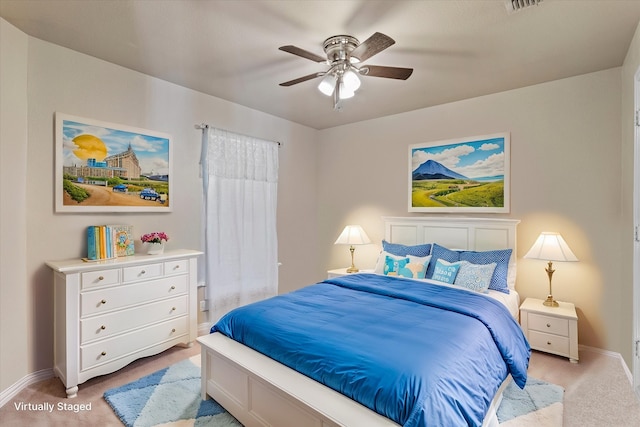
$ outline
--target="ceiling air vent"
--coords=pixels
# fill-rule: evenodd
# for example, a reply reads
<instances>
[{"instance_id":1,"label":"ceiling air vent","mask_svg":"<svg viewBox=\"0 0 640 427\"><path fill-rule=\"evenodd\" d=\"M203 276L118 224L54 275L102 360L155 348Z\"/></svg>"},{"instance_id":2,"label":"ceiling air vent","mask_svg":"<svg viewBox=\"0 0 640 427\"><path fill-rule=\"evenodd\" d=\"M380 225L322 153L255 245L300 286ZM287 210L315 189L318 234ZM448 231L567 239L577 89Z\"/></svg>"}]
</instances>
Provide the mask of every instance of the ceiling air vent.
<instances>
[{"instance_id":1,"label":"ceiling air vent","mask_svg":"<svg viewBox=\"0 0 640 427\"><path fill-rule=\"evenodd\" d=\"M506 7L509 12L516 12L529 7L533 6L537 6L537 5L544 0L505 0Z\"/></svg>"}]
</instances>

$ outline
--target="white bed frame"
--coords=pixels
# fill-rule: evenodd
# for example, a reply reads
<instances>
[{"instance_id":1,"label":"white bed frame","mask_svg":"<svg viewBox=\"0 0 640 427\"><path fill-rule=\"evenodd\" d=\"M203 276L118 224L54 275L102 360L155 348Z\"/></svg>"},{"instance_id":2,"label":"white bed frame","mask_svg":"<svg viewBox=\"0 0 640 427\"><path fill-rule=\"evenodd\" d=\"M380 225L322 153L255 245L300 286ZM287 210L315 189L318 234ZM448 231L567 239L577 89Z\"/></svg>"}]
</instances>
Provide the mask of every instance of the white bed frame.
<instances>
[{"instance_id":1,"label":"white bed frame","mask_svg":"<svg viewBox=\"0 0 640 427\"><path fill-rule=\"evenodd\" d=\"M209 395L226 409L246 427L362 427L400 427L395 423L341 394L219 333L215 333L197 338L201 345L202 398L207 399ZM450 248L473 250L513 249L512 264L515 270L516 228L520 220L484 218L428 217L384 217L386 241L411 245L434 242ZM502 392L511 379L510 375L499 389L484 421L483 426L498 426L496 411L502 399Z\"/></svg>"}]
</instances>

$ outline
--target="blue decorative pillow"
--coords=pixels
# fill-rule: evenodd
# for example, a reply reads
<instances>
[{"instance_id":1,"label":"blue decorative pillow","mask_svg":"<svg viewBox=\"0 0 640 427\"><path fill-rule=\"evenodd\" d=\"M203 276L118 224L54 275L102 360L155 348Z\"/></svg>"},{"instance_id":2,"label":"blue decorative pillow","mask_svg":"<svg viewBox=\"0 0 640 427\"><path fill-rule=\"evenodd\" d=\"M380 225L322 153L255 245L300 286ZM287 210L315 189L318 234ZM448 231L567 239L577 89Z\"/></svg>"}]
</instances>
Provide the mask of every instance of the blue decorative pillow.
<instances>
[{"instance_id":1,"label":"blue decorative pillow","mask_svg":"<svg viewBox=\"0 0 640 427\"><path fill-rule=\"evenodd\" d=\"M474 264L486 264L497 263L490 283L489 288L498 291L509 294L510 293L507 281L509 262L512 253L512 249L502 249L504 250L484 251L480 252L472 251L460 251L460 260L464 260Z\"/></svg>"},{"instance_id":2,"label":"blue decorative pillow","mask_svg":"<svg viewBox=\"0 0 640 427\"><path fill-rule=\"evenodd\" d=\"M452 250L434 243L432 249L432 259L441 259L450 262L456 262L460 260L460 252ZM436 263L430 263L427 270L426 274L426 278L430 279L433 278Z\"/></svg>"},{"instance_id":3,"label":"blue decorative pillow","mask_svg":"<svg viewBox=\"0 0 640 427\"><path fill-rule=\"evenodd\" d=\"M477 292L486 293L488 289L496 267L496 263L477 265L479 264L473 264L467 261L460 261L461 264L454 282L454 284Z\"/></svg>"},{"instance_id":4,"label":"blue decorative pillow","mask_svg":"<svg viewBox=\"0 0 640 427\"><path fill-rule=\"evenodd\" d=\"M498 291L509 294L509 290L507 280L509 261L512 253L512 249L508 249L489 251L458 251L452 250L434 243L432 250L432 257L435 259L442 259L450 262L454 262L463 260L475 264L490 264L495 262L496 266L490 283L489 288ZM433 278L435 266L433 263L429 265L426 276L428 278Z\"/></svg>"},{"instance_id":5,"label":"blue decorative pillow","mask_svg":"<svg viewBox=\"0 0 640 427\"><path fill-rule=\"evenodd\" d=\"M418 279L424 279L426 276L426 271L431 259L431 255L424 257L419 257L411 255L408 255L410 262L406 264L401 274L406 277Z\"/></svg>"},{"instance_id":6,"label":"blue decorative pillow","mask_svg":"<svg viewBox=\"0 0 640 427\"><path fill-rule=\"evenodd\" d=\"M396 257L391 255L386 255L383 273L385 275L396 276L401 275L402 271L409 262L409 258L400 257Z\"/></svg>"},{"instance_id":7,"label":"blue decorative pillow","mask_svg":"<svg viewBox=\"0 0 640 427\"><path fill-rule=\"evenodd\" d=\"M460 268L461 264L460 262L450 263L442 259L438 259L435 264L434 273L431 279L449 284L453 284Z\"/></svg>"},{"instance_id":8,"label":"blue decorative pillow","mask_svg":"<svg viewBox=\"0 0 640 427\"><path fill-rule=\"evenodd\" d=\"M426 244L414 245L410 246L401 244L391 243L384 240L382 242L383 250L397 256L402 256L411 255L419 257L430 256L432 244Z\"/></svg>"}]
</instances>

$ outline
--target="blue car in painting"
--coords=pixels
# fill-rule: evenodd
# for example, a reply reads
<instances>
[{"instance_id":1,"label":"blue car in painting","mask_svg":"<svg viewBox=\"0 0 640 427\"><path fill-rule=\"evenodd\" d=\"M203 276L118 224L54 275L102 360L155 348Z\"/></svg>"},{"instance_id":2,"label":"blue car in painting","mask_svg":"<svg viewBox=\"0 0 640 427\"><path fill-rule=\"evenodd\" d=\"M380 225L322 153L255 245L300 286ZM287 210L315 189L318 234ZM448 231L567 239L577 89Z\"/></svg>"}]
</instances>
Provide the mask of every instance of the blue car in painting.
<instances>
[{"instance_id":1,"label":"blue car in painting","mask_svg":"<svg viewBox=\"0 0 640 427\"><path fill-rule=\"evenodd\" d=\"M120 184L113 186L112 191L121 192L126 192L127 190L127 186L123 184Z\"/></svg>"},{"instance_id":2,"label":"blue car in painting","mask_svg":"<svg viewBox=\"0 0 640 427\"><path fill-rule=\"evenodd\" d=\"M140 193L140 198L147 200L151 200L156 201L160 199L160 195L154 190L150 188L144 188Z\"/></svg>"}]
</instances>

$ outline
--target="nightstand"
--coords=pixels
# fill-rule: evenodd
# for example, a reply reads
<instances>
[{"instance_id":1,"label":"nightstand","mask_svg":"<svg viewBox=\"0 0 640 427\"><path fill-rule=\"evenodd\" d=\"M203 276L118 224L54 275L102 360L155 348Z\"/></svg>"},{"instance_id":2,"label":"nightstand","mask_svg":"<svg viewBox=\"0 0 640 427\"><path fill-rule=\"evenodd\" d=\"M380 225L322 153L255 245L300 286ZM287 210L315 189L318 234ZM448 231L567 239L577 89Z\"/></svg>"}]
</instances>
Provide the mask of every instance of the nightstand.
<instances>
[{"instance_id":1,"label":"nightstand","mask_svg":"<svg viewBox=\"0 0 640 427\"><path fill-rule=\"evenodd\" d=\"M527 298L520 307L520 320L521 326L530 344L531 348L545 352L568 357L571 363L577 363L579 359L578 350L578 343L577 316L574 304L559 301L559 307L550 307L543 305L543 300L531 298Z\"/></svg>"},{"instance_id":2,"label":"nightstand","mask_svg":"<svg viewBox=\"0 0 640 427\"><path fill-rule=\"evenodd\" d=\"M327 270L327 278L330 278L328 279L344 276L350 274L355 274L353 273L347 273L347 268L341 268L337 269ZM364 270L360 269L362 270L359 270L360 273L372 273L375 271L370 269Z\"/></svg>"}]
</instances>

